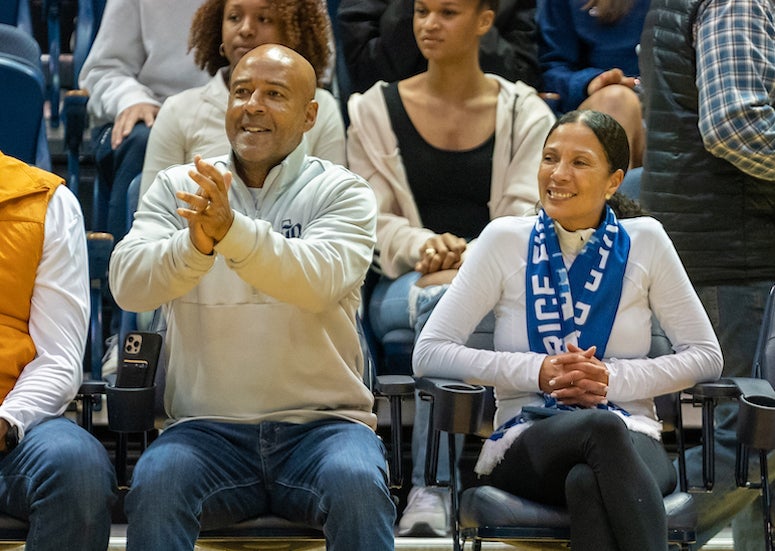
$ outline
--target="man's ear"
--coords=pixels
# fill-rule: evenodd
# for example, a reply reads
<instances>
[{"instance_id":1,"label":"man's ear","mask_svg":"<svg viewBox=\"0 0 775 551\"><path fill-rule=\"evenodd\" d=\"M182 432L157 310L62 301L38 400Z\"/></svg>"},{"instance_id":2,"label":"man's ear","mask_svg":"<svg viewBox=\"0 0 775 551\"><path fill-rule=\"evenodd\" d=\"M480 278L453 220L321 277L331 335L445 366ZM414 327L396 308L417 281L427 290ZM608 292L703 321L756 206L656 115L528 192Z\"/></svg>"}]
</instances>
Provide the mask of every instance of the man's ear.
<instances>
[{"instance_id":1,"label":"man's ear","mask_svg":"<svg viewBox=\"0 0 775 551\"><path fill-rule=\"evenodd\" d=\"M316 121L319 105L315 99L309 101L306 107L304 131L305 132L309 131L314 125Z\"/></svg>"}]
</instances>

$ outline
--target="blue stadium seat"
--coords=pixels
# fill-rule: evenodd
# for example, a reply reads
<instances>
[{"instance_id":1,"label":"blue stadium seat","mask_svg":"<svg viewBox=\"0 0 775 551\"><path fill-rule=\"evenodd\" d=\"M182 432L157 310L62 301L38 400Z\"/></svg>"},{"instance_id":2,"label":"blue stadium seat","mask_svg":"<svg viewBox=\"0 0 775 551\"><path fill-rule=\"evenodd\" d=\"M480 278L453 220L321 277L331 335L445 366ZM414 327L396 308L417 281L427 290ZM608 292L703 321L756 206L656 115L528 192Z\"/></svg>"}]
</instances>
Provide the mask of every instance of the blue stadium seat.
<instances>
[{"instance_id":1,"label":"blue stadium seat","mask_svg":"<svg viewBox=\"0 0 775 551\"><path fill-rule=\"evenodd\" d=\"M0 4L0 23L18 27L25 31L31 36L33 33L30 8L28 0L3 0Z\"/></svg>"},{"instance_id":2,"label":"blue stadium seat","mask_svg":"<svg viewBox=\"0 0 775 551\"><path fill-rule=\"evenodd\" d=\"M45 95L45 82L40 63L40 48L31 35L14 26L0 24L0 98L3 108L0 112L0 149L10 155L46 170L51 170L51 163L46 132L44 115Z\"/></svg>"},{"instance_id":3,"label":"blue stadium seat","mask_svg":"<svg viewBox=\"0 0 775 551\"><path fill-rule=\"evenodd\" d=\"M86 106L88 99L88 91L76 89L66 92L63 102L62 117L64 128L64 137L68 167L68 186L78 197L81 180L81 163L84 152L82 148L84 134L88 127L89 121ZM79 0L78 5L78 12L75 30L75 42L73 50L73 82L77 85L81 69L91 48L99 27L107 0ZM98 228L105 225L99 223L99 218L106 210L106 194L101 192L99 184L95 176L92 198L92 219L90 228Z\"/></svg>"}]
</instances>

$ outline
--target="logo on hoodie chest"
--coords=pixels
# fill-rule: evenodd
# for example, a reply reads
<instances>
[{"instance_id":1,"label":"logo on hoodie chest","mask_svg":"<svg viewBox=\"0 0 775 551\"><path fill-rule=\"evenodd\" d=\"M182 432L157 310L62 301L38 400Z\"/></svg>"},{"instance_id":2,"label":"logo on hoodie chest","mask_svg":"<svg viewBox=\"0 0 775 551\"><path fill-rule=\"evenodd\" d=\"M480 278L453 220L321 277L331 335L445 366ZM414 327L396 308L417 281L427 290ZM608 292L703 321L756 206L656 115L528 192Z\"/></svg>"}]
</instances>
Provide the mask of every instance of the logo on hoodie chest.
<instances>
[{"instance_id":1,"label":"logo on hoodie chest","mask_svg":"<svg viewBox=\"0 0 775 551\"><path fill-rule=\"evenodd\" d=\"M302 228L300 223L294 223L289 219L283 219L282 224L281 231L286 238L298 238L301 236L301 232Z\"/></svg>"}]
</instances>

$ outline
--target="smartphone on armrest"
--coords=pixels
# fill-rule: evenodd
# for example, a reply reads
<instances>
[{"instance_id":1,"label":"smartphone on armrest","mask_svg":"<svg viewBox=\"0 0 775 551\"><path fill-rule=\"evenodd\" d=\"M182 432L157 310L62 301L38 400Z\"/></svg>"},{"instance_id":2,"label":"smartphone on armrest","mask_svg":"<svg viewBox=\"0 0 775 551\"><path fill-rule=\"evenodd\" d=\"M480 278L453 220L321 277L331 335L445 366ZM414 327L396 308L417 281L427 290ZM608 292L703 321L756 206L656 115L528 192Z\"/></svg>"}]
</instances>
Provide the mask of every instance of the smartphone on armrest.
<instances>
[{"instance_id":1,"label":"smartphone on armrest","mask_svg":"<svg viewBox=\"0 0 775 551\"><path fill-rule=\"evenodd\" d=\"M119 351L119 358L116 382L116 387L129 388L146 388L153 385L162 344L162 337L158 333L133 331L126 335L123 345Z\"/></svg>"}]
</instances>

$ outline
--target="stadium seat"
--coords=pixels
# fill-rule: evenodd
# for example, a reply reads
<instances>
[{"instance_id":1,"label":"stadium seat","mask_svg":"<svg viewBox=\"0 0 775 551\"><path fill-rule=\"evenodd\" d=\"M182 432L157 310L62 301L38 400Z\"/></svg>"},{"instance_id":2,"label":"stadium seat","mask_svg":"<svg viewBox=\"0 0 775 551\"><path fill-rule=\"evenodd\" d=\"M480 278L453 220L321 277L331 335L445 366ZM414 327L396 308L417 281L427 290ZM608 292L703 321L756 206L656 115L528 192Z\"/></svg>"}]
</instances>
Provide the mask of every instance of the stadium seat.
<instances>
[{"instance_id":1,"label":"stadium seat","mask_svg":"<svg viewBox=\"0 0 775 551\"><path fill-rule=\"evenodd\" d=\"M4 108L0 111L0 149L10 155L46 170L52 170L44 119L45 91L45 82L40 63L40 48L31 35L15 26L0 24L0 100Z\"/></svg>"}]
</instances>

